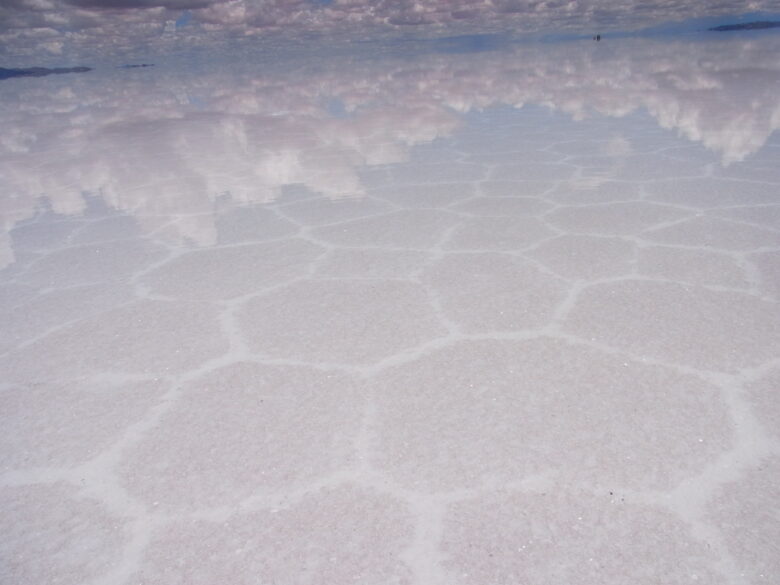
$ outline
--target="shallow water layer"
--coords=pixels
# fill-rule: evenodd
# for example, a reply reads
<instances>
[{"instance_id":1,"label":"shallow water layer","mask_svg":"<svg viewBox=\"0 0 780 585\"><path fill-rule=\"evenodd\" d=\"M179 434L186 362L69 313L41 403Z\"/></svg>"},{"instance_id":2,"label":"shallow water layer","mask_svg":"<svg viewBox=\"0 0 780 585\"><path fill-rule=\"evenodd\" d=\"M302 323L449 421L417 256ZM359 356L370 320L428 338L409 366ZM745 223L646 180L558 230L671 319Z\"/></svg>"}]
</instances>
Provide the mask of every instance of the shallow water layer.
<instances>
[{"instance_id":1,"label":"shallow water layer","mask_svg":"<svg viewBox=\"0 0 780 585\"><path fill-rule=\"evenodd\" d=\"M227 583L328 584L764 584L780 582L780 158L780 66L776 36L704 42L630 40L537 45L508 44L472 54L404 46L318 56L166 63L141 70L97 69L81 76L7 80L0 87L0 380L0 534L0 581L21 584Z\"/></svg>"}]
</instances>

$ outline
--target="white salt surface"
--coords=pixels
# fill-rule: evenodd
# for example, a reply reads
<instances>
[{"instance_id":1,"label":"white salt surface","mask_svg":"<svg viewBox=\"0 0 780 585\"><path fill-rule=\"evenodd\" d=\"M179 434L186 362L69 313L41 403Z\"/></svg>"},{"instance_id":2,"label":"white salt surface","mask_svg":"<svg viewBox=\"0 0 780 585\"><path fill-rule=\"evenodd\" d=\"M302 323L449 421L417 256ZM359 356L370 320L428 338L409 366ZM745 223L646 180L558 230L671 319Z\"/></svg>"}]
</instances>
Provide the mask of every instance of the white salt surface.
<instances>
[{"instance_id":1,"label":"white salt surface","mask_svg":"<svg viewBox=\"0 0 780 585\"><path fill-rule=\"evenodd\" d=\"M780 578L780 143L773 132L779 122L777 40L762 43L627 44L614 54L606 47L551 46L535 53L439 56L332 66L315 76L223 70L188 79L153 70L3 82L0 282L0 582L18 585L243 584L590 585L777 585ZM333 117L325 105L336 98L346 114Z\"/></svg>"}]
</instances>

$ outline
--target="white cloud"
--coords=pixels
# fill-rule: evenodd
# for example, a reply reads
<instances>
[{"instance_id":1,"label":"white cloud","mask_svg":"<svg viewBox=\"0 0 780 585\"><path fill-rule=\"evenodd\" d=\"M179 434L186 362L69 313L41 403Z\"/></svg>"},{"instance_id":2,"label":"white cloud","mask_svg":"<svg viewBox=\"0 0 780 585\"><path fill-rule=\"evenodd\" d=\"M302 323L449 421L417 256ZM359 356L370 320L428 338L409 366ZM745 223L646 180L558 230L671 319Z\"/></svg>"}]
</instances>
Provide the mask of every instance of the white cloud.
<instances>
[{"instance_id":1,"label":"white cloud","mask_svg":"<svg viewBox=\"0 0 780 585\"><path fill-rule=\"evenodd\" d=\"M328 3L305 0L6 0L0 10L0 53L7 59L27 59L37 56L32 38L13 32L44 26L55 26L63 44L63 55L86 59L106 51L121 52L153 45L167 21L177 19L185 9L192 13L189 42L207 44L215 38L227 39L278 33L289 37L313 32L359 38L368 38L401 32L422 35L434 35L496 31L531 32L586 32L635 29L660 23L707 16L735 14L757 11L780 11L780 0L734 0L719 3L672 0L615 1L611 0L338 0Z\"/></svg>"}]
</instances>

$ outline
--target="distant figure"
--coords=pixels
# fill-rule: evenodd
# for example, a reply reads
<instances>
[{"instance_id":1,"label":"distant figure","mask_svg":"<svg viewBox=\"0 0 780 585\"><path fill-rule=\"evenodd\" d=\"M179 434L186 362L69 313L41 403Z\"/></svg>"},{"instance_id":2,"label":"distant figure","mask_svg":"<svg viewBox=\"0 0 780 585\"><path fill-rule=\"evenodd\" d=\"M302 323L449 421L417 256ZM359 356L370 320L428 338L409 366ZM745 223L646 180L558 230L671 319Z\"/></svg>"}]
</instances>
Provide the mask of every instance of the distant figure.
<instances>
[{"instance_id":1,"label":"distant figure","mask_svg":"<svg viewBox=\"0 0 780 585\"><path fill-rule=\"evenodd\" d=\"M595 41L600 41L601 37L600 34L597 34L595 38L597 40Z\"/></svg>"}]
</instances>

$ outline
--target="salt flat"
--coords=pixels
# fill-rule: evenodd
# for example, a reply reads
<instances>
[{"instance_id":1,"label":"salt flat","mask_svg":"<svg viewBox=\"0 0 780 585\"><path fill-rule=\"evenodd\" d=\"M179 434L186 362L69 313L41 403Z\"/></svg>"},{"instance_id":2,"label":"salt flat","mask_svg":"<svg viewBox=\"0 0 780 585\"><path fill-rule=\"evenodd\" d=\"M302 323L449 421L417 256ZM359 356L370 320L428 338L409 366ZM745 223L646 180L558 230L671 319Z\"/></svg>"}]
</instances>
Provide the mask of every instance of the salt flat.
<instances>
[{"instance_id":1,"label":"salt flat","mask_svg":"<svg viewBox=\"0 0 780 585\"><path fill-rule=\"evenodd\" d=\"M475 585L780 584L780 173L778 40L679 43L634 41L513 47L479 54L322 60L321 70L220 65L194 76L165 63L153 70L96 72L89 78L16 79L0 87L2 109L0 283L0 581L11 584L471 584Z\"/></svg>"}]
</instances>

